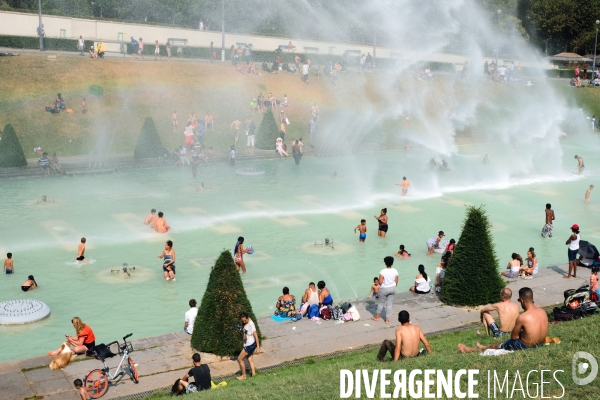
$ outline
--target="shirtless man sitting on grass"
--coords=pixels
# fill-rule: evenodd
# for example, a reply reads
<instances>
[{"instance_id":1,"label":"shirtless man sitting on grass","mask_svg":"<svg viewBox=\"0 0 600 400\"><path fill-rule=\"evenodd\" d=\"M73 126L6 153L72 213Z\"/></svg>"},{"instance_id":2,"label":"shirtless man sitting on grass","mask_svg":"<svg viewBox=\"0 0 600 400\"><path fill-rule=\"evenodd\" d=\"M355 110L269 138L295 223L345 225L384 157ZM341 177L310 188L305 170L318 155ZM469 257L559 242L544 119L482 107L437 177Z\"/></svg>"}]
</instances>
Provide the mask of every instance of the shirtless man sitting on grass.
<instances>
[{"instance_id":1,"label":"shirtless man sitting on grass","mask_svg":"<svg viewBox=\"0 0 600 400\"><path fill-rule=\"evenodd\" d=\"M398 320L402 325L396 329L395 335L396 337L396 345L389 340L384 340L377 356L378 361L383 361L388 351L393 355L393 360L396 361L400 359L414 357L424 354L425 349L419 349L420 341L424 344L427 352L431 354L432 350L420 327L411 324L409 314L405 309L398 313Z\"/></svg>"},{"instance_id":2,"label":"shirtless man sitting on grass","mask_svg":"<svg viewBox=\"0 0 600 400\"><path fill-rule=\"evenodd\" d=\"M500 293L500 297L501 301L491 305L485 306L480 309L480 318L485 328L486 335L490 336L490 331L496 338L511 333L515 325L517 317L519 316L519 306L511 301L512 294L512 290L508 288L503 288ZM499 318L499 328L497 325L491 313L493 311L497 311ZM476 332L480 337L481 335L480 331Z\"/></svg>"},{"instance_id":3,"label":"shirtless man sitting on grass","mask_svg":"<svg viewBox=\"0 0 600 400\"><path fill-rule=\"evenodd\" d=\"M480 351L484 351L488 349L523 350L539 347L544 344L546 336L548 332L548 318L546 312L542 309L535 306L533 299L533 292L529 287L524 287L519 290L519 301L525 312L518 316L510 338L505 343L496 343L489 346L483 346L479 343L476 344L478 348L470 348L462 344L458 344L458 348L461 353L468 353Z\"/></svg>"}]
</instances>

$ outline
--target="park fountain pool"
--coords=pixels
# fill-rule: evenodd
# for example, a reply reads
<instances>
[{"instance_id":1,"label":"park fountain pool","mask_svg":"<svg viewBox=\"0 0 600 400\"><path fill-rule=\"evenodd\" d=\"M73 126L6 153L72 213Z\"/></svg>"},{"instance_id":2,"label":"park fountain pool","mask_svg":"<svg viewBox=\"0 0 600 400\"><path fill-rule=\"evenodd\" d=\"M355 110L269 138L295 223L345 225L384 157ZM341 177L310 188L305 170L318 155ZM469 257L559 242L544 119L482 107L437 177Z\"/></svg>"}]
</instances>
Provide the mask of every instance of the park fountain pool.
<instances>
[{"instance_id":1,"label":"park fountain pool","mask_svg":"<svg viewBox=\"0 0 600 400\"><path fill-rule=\"evenodd\" d=\"M125 331L133 331L138 338L181 330L189 298L201 300L214 260L223 249L229 249L239 235L257 251L245 257L248 273L242 279L257 316L269 315L284 285L299 298L309 281L325 280L337 301L366 297L373 279L382 267L382 257L394 254L402 243L413 256L410 260L396 259L395 267L400 271L399 293L408 290L421 262L432 275L440 256L426 257L425 240L441 229L450 237L458 239L466 205L485 205L491 221L497 254L502 268L513 251L524 254L529 246L534 246L542 267L566 261L564 242L571 224L580 223L583 238L594 242L600 235L597 203L583 204L583 192L598 177L592 166L581 176L575 175L572 153L582 154L590 167L599 144L590 132L563 140L564 157L551 165L537 163L510 173L504 166L507 160L521 160L526 149L508 150L497 145L461 146L455 156L446 157L451 171L443 172L429 167L430 157L442 157L422 148L333 157L306 157L297 168L291 159L240 162L234 167L224 164L204 165L195 181L188 170L170 168L125 171L109 175L3 180L4 203L0 215L4 227L0 233L0 251L13 253L17 273L0 278L0 302L21 297L41 300L53 309L49 318L24 326L0 326L3 343L0 361L39 355L55 347L63 335L72 333L71 318L78 315L95 330L99 342L112 341ZM159 255L167 239L173 240L177 256L177 282L164 282ZM173 230L167 234L158 234L143 224L143 219L152 207L163 212ZM543 208L550 201L557 214L554 238L542 240ZM377 224L373 217L387 206L391 227L385 240L377 237ZM87 256L96 262L86 265L73 264L81 236L87 237ZM368 231L366 243L360 245L352 230L363 218L367 219ZM32 273L40 286L36 291L22 293L19 285ZM412 183L408 197L402 198L396 185L405 174ZM239 176L235 168L255 168L266 171L262 176ZM125 263L137 267L131 276L110 272ZM491 164L483 165L482 154L489 154ZM200 181L206 182L204 191L197 190ZM327 237L334 246L321 246ZM49 201L37 203L44 194Z\"/></svg>"},{"instance_id":2,"label":"park fountain pool","mask_svg":"<svg viewBox=\"0 0 600 400\"><path fill-rule=\"evenodd\" d=\"M310 281L325 280L337 302L365 298L387 255L394 254L403 243L413 258L395 260L400 274L399 292L407 291L421 263L432 276L440 256L426 257L425 241L442 229L448 237L458 239L466 205L485 205L489 215L501 269L513 251L523 254L533 245L542 267L566 261L564 241L572 223L580 223L583 238L592 242L600 237L599 208L594 202L584 205L583 192L599 176L592 162L600 147L580 111L568 109L550 84L543 81L541 68L532 72L533 88L516 82L500 86L480 79L484 56L500 46L526 65L536 66L535 52L516 38L503 36L473 1L416 2L407 0L376 4L369 2L348 15L344 6L336 19L321 16L318 3L297 2L315 17L312 26L337 31L340 26L353 26L352 19L369 17L386 37L379 38L400 55L396 70L373 83L359 74L350 75L355 86L343 81L327 93L329 104L319 124L319 151L326 155L349 149L364 150L364 140L376 135L375 143L385 145L389 137L400 136L412 149L328 157L307 157L297 167L291 159L240 162L234 168L225 164L203 165L195 181L188 170L169 168L125 171L109 175L2 180L0 251L13 253L16 274L0 278L0 301L26 297L43 301L53 310L47 319L24 326L0 326L0 361L39 355L57 347L64 334L73 334L70 320L77 315L94 329L98 342L113 341L126 331L144 337L182 330L189 299L201 300L214 260L241 235L257 252L245 257L248 273L242 279L256 315L269 315L284 285L299 298ZM415 70L426 68L417 61L449 49L468 55L471 68L470 81L446 78L426 82L415 79ZM128 105L137 88L122 88L122 112L107 126L106 114L92 124L98 135L89 166L105 166L117 139L122 119L135 111ZM166 240L172 240L177 254L177 282L166 282L162 277L160 254ZM162 212L173 229L167 234L157 234L141 222L152 207ZM541 239L545 204L550 202L556 211L555 238ZM143 83L143 93L167 104L178 94ZM378 238L375 216L386 206L391 227L386 238ZM96 261L85 266L74 263L80 237L87 237L87 257ZM454 136L461 131L488 145L456 147ZM360 244L352 231L364 217L368 225L366 244ZM574 173L573 154L583 155L589 168L580 177ZM34 275L40 287L23 295L19 287L28 275ZM402 199L398 185L404 175L412 182L408 197ZM137 266L131 276L110 272L125 263ZM430 159L449 162L450 171L429 168ZM239 88L218 88L218 94L227 99ZM237 171L264 171L264 175L238 175ZM561 129L571 135L560 143ZM327 237L335 246L320 246ZM286 3L281 10L298 13ZM489 154L490 164L482 164L483 155Z\"/></svg>"}]
</instances>

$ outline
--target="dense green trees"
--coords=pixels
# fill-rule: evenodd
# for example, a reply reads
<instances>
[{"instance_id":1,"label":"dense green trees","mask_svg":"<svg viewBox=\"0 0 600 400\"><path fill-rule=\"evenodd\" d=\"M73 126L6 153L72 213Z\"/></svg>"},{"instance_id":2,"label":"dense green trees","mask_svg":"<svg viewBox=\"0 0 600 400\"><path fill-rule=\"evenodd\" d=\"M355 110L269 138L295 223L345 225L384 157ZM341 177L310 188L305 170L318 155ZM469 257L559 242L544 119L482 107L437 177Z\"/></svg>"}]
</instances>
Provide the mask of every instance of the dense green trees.
<instances>
[{"instance_id":1,"label":"dense green trees","mask_svg":"<svg viewBox=\"0 0 600 400\"><path fill-rule=\"evenodd\" d=\"M535 36L539 47L545 49L548 40L548 55L564 51L574 51L580 54L593 53L595 38L596 20L600 19L600 2L596 1L550 0L521 0L530 6L525 11L530 20L532 31Z\"/></svg>"},{"instance_id":2,"label":"dense green trees","mask_svg":"<svg viewBox=\"0 0 600 400\"><path fill-rule=\"evenodd\" d=\"M254 322L259 336L261 337L260 328L244 289L240 274L237 270L230 251L226 250L222 252L212 269L206 289L197 315L191 340L192 348L202 352L212 353L221 356L230 356L240 352L242 348L242 333L235 326L241 324L239 317L241 312L246 312Z\"/></svg>"},{"instance_id":3,"label":"dense green trees","mask_svg":"<svg viewBox=\"0 0 600 400\"><path fill-rule=\"evenodd\" d=\"M482 207L475 207L469 206L467 210L467 214L463 224L462 231L454 252L446 270L441 292L441 299L446 303L463 306L474 306L496 302L500 291L504 287L504 283L500 275L498 261L495 252L492 237L490 231L490 223L485 212Z\"/></svg>"}]
</instances>

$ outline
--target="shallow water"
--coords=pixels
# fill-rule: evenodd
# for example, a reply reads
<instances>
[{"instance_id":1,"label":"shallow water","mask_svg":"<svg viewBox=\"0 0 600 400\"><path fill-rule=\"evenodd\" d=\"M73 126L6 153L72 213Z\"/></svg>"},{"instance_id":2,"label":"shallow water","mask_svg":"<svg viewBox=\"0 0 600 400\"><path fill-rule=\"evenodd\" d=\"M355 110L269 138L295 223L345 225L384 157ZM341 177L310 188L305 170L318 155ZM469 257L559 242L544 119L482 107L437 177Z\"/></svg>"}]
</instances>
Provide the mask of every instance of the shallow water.
<instances>
[{"instance_id":1,"label":"shallow water","mask_svg":"<svg viewBox=\"0 0 600 400\"><path fill-rule=\"evenodd\" d=\"M466 205L485 205L493 226L492 231L501 268L506 265L513 250L525 256L528 247L534 246L542 266L566 262L566 240L571 224L580 223L583 240L600 241L599 204L592 193L592 204L583 204L584 191L599 176L593 167L593 154L599 149L595 139L583 146L580 139L562 141L563 161L527 166L525 149L499 149L497 145L464 147L449 162L451 170L446 172L429 169L428 162L432 155L423 150L385 152L343 157L306 157L298 168L291 159L240 162L235 168L222 164L202 166L196 181L187 170L173 168L125 171L109 175L5 180L0 183L2 194L0 252L14 252L16 275L0 277L0 301L29 297L46 302L53 311L48 319L24 326L0 326L0 361L39 355L59 345L63 334L72 334L71 317L79 316L94 329L98 342L110 342L132 331L136 339L181 330L189 298L201 300L213 262L223 249L231 249L239 235L257 250L244 258L249 272L242 277L256 315L269 315L284 285L299 298L309 281L325 280L336 301L367 297L373 279L383 266L382 257L394 254L402 243L414 256L409 260L397 259L394 266L400 271L399 291L405 291L411 285L421 262L432 275L440 255L426 256L425 240L441 230L458 239ZM177 282L164 282L159 255L167 239L173 240L177 256ZM164 212L173 232L158 234L143 224L143 219L152 207ZM555 238L543 240L540 236L547 201L556 209ZM387 206L390 228L386 239L377 238L377 224L373 217ZM87 237L86 256L96 262L86 265L74 264L79 238ZM581 177L575 174L572 154L576 149L586 160L587 169ZM366 244L360 244L352 229L365 217L368 227ZM19 287L29 274L33 274L41 288L24 294ZM266 170L263 176L239 176L234 169L250 167ZM406 174L412 185L406 198L402 198L397 184ZM124 262L136 267L129 277L117 271ZM319 245L326 237L334 241L333 248ZM481 161L484 153L490 153L491 163L485 166ZM197 185L203 180L207 189L198 192ZM523 161L523 168L506 168L507 163L516 167ZM38 203L43 194L50 202Z\"/></svg>"}]
</instances>

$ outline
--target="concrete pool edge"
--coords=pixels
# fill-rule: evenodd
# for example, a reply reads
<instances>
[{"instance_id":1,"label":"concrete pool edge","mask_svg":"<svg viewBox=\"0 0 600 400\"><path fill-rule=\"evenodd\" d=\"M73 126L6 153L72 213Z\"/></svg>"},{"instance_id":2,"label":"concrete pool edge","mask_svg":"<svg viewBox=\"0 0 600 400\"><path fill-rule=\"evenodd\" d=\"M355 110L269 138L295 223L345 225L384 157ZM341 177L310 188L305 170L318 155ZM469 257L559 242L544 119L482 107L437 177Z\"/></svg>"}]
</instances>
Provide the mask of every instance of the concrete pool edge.
<instances>
[{"instance_id":1,"label":"concrete pool edge","mask_svg":"<svg viewBox=\"0 0 600 400\"><path fill-rule=\"evenodd\" d=\"M262 345L263 352L255 358L257 368L267 368L297 359L345 351L379 343L384 339L393 337L393 329L398 325L393 323L389 325L371 320L374 303L369 300L361 300L358 307L362 320L337 326L330 322L324 322L318 325L307 321L276 323L269 317L260 318L261 328L267 338ZM104 397L109 399L132 395L169 386L189 368L192 351L189 345L189 335L182 332L134 340L134 352L131 357L139 366L140 382L137 386L126 379L120 384L111 387ZM63 370L51 371L47 366L51 358L45 356L0 363L0 381L3 387L3 399L21 399L37 395L45 398L78 399L77 394L72 388L72 380L83 377L87 371L97 368L101 365L98 360L88 359L72 363ZM479 322L479 315L476 311L442 305L434 294L416 295L409 293L399 293L394 302L394 313L404 308L411 313L411 320L420 326L426 334L454 329ZM570 280L561 279L565 275L566 265L542 268L537 276L530 280L510 280L508 285L514 292L525 286L532 287L537 305L546 307L562 303L564 290L578 287L589 279L589 272L580 269L584 277ZM231 375L238 370L237 362L227 359L219 360L216 356L205 355L203 361L209 364L214 377ZM108 364L113 367L119 360L112 358Z\"/></svg>"},{"instance_id":2,"label":"concrete pool edge","mask_svg":"<svg viewBox=\"0 0 600 400\"><path fill-rule=\"evenodd\" d=\"M60 164L67 176L86 174L99 174L112 173L125 170L132 170L146 168L164 168L173 166L172 160L165 160L161 158L158 165L155 159L144 159L136 162L132 154L113 154L105 157L97 157L90 155L67 156L60 159ZM343 156L343 155L381 152L401 150L406 151L404 145L390 145L382 147L369 142L361 148L353 149L349 152L331 152L319 153L312 150L309 146L305 146L303 156L328 157ZM42 177L38 163L38 158L27 158L27 166L22 168L0 168L0 179L7 178ZM236 160L239 162L265 160L272 160L282 158L273 150L266 150L256 149L251 155L246 150L238 151ZM229 162L229 148L217 148L214 163L224 164ZM455 137L456 146L460 147L490 143L485 141L476 141L471 138Z\"/></svg>"}]
</instances>

